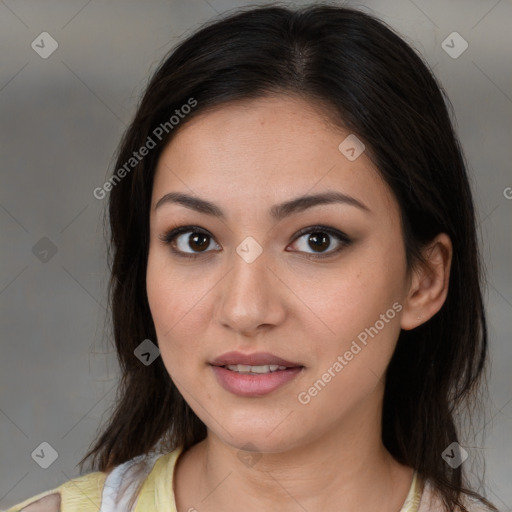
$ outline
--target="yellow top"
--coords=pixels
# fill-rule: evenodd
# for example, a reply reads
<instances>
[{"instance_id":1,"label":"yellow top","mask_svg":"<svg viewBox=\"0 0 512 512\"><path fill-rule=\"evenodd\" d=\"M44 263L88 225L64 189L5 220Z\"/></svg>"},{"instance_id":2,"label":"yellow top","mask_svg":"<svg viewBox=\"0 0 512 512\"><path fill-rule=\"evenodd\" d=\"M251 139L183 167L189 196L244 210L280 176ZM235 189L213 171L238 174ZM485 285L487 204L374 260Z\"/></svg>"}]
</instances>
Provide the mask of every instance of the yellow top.
<instances>
[{"instance_id":1,"label":"yellow top","mask_svg":"<svg viewBox=\"0 0 512 512\"><path fill-rule=\"evenodd\" d=\"M25 507L46 496L56 493L61 493L61 505L60 512L98 512L101 507L103 487L106 478L106 474L102 472L94 472L71 480L56 488L39 494L28 499L7 510L6 512L22 512ZM175 465L178 458L182 451L181 446L175 450L159 457L143 483L138 496L134 512L177 512L174 493L172 485ZM418 512L423 487L415 471L409 492L400 512ZM36 504L28 510L37 512Z\"/></svg>"}]
</instances>

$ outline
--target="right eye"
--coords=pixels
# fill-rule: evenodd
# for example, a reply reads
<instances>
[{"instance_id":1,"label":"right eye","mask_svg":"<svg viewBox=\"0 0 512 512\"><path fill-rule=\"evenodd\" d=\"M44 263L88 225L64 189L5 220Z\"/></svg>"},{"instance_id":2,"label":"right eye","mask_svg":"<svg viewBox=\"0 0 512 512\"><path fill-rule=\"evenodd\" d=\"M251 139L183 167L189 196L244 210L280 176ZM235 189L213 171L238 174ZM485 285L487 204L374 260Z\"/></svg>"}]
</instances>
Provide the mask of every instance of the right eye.
<instances>
[{"instance_id":1,"label":"right eye","mask_svg":"<svg viewBox=\"0 0 512 512\"><path fill-rule=\"evenodd\" d=\"M159 237L165 244L169 244L171 251L179 257L192 258L200 256L206 252L213 252L207 250L213 241L213 237L205 230L197 226L179 226L172 229Z\"/></svg>"}]
</instances>

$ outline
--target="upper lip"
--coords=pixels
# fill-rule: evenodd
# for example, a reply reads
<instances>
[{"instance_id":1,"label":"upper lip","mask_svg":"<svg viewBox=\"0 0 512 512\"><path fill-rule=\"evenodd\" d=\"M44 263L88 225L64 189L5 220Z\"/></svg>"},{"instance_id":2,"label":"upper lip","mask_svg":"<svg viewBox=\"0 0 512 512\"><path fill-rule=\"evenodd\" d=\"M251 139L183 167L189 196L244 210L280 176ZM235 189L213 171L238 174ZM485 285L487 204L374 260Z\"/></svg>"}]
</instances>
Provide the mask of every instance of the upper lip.
<instances>
[{"instance_id":1,"label":"upper lip","mask_svg":"<svg viewBox=\"0 0 512 512\"><path fill-rule=\"evenodd\" d=\"M224 353L209 363L214 366L239 365L237 364L254 366L267 365L276 365L290 367L298 367L303 366L302 364L285 360L270 353L261 352L249 354L245 354L234 351L232 352Z\"/></svg>"}]
</instances>

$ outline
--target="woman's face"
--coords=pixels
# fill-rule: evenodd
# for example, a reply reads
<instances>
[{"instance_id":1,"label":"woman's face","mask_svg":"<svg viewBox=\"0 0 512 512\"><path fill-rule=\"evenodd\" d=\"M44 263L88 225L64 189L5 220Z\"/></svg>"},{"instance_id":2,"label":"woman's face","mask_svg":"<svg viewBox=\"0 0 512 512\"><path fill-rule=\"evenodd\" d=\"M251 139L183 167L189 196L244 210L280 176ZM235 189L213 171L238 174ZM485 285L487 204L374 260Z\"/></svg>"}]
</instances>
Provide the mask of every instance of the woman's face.
<instances>
[{"instance_id":1,"label":"woman's face","mask_svg":"<svg viewBox=\"0 0 512 512\"><path fill-rule=\"evenodd\" d=\"M363 150L348 139L349 133L333 128L304 100L276 96L240 103L232 103L202 115L184 125L161 155L155 176L151 207L147 291L163 363L182 395L209 430L227 444L240 448L250 443L264 452L280 452L365 423L378 428L385 372L399 335L402 304L409 289L398 204ZM320 202L313 199L294 204L298 197L337 193L348 198L343 201ZM161 198L171 193L187 195L215 206L206 208L204 204ZM176 226L190 226L168 243L161 241ZM220 367L237 361L248 363L249 367ZM239 352L236 356L222 360L224 353ZM263 353L260 359L240 358ZM289 362L284 366L271 357Z\"/></svg>"}]
</instances>

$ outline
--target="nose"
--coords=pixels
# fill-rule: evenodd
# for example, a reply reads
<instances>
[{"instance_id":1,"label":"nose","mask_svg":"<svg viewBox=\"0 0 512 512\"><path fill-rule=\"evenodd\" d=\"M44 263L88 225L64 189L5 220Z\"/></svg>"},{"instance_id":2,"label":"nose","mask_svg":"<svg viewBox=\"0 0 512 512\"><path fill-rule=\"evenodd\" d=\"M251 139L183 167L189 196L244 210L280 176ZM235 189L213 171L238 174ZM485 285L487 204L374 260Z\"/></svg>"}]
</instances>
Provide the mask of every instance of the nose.
<instances>
[{"instance_id":1,"label":"nose","mask_svg":"<svg viewBox=\"0 0 512 512\"><path fill-rule=\"evenodd\" d=\"M245 336L252 337L263 331L276 326L283 322L286 311L286 303L285 288L278 277L278 273L270 267L271 261L264 250L254 261L249 262L234 250L231 259L231 269L226 276L218 290L218 304L216 312L217 321L224 327Z\"/></svg>"}]
</instances>

